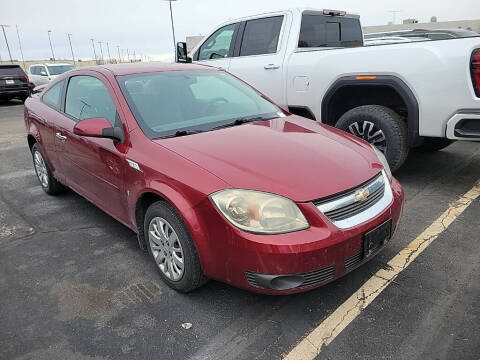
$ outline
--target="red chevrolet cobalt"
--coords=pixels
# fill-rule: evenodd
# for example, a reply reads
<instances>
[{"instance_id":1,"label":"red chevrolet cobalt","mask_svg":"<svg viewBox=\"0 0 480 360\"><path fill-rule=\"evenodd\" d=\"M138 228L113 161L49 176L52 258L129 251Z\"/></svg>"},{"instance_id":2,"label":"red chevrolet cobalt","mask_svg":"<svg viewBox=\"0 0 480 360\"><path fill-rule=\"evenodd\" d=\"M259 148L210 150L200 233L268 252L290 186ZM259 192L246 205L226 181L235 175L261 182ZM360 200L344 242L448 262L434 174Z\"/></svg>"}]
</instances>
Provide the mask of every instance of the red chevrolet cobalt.
<instances>
[{"instance_id":1,"label":"red chevrolet cobalt","mask_svg":"<svg viewBox=\"0 0 480 360\"><path fill-rule=\"evenodd\" d=\"M54 81L40 94L33 95L25 104L25 121L36 174L45 192L53 195L69 187L136 232L141 247L148 250L163 280L174 289L185 292L193 290L212 278L249 290L273 294L300 292L320 286L345 274L371 258L388 242L397 226L402 211L403 199L402 186L393 178L383 154L362 140L311 120L289 114L247 84L223 71L198 65L162 64L149 63L103 66L70 71Z\"/></svg>"}]
</instances>

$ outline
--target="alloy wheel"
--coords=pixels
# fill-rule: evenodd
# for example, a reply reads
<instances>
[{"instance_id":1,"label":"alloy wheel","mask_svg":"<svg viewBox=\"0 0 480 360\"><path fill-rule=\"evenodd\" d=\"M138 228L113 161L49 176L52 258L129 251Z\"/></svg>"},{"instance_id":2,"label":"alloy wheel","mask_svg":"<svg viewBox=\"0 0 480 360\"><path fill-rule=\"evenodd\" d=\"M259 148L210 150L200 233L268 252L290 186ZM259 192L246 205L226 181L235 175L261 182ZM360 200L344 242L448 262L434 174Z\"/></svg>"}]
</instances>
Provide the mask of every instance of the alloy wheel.
<instances>
[{"instance_id":1,"label":"alloy wheel","mask_svg":"<svg viewBox=\"0 0 480 360\"><path fill-rule=\"evenodd\" d=\"M177 234L168 221L161 217L155 217L150 221L149 228L149 245L157 265L165 276L172 281L179 281L182 277L184 273L184 255L182 247Z\"/></svg>"},{"instance_id":2,"label":"alloy wheel","mask_svg":"<svg viewBox=\"0 0 480 360\"><path fill-rule=\"evenodd\" d=\"M39 151L35 151L33 156L34 160L34 164L37 176L41 184L44 188L48 188L49 185L48 174L47 168L44 160L42 155Z\"/></svg>"},{"instance_id":3,"label":"alloy wheel","mask_svg":"<svg viewBox=\"0 0 480 360\"><path fill-rule=\"evenodd\" d=\"M364 121L360 122L355 122L349 125L348 130L351 134L363 139L375 146L381 151L385 153L387 149L386 138L384 133L382 130L375 126L375 124L369 121Z\"/></svg>"}]
</instances>

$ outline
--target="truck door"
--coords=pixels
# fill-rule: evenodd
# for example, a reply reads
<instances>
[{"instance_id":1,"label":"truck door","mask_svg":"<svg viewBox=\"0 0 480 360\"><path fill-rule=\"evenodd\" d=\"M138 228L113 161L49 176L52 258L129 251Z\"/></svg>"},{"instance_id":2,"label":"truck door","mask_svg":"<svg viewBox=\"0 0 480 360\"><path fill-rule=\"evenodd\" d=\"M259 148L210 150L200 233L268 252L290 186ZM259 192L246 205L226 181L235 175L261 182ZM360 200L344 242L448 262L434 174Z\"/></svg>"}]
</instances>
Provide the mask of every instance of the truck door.
<instances>
[{"instance_id":1,"label":"truck door","mask_svg":"<svg viewBox=\"0 0 480 360\"><path fill-rule=\"evenodd\" d=\"M285 46L281 46L283 40L286 44L286 39L281 38L282 33L288 33L285 29L286 23L284 14L265 18L252 19L242 23L239 31L237 43L236 52L230 63L229 72L244 80L268 96L278 104L282 106L286 106L283 80L283 69Z\"/></svg>"}]
</instances>

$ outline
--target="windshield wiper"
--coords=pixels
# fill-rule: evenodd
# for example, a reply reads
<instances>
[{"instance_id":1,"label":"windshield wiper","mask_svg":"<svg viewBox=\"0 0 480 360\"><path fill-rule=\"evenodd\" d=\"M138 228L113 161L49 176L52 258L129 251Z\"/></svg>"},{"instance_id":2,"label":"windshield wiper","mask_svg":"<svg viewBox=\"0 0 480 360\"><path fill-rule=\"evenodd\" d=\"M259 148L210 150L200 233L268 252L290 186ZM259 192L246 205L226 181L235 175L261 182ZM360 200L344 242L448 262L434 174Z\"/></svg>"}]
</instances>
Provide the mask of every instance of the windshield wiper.
<instances>
[{"instance_id":1,"label":"windshield wiper","mask_svg":"<svg viewBox=\"0 0 480 360\"><path fill-rule=\"evenodd\" d=\"M189 135L196 134L204 132L203 130L179 130L174 133L170 135L160 137L163 138L168 138L185 136Z\"/></svg>"},{"instance_id":2,"label":"windshield wiper","mask_svg":"<svg viewBox=\"0 0 480 360\"><path fill-rule=\"evenodd\" d=\"M212 130L220 129L240 125L251 122L264 120L268 120L273 119L278 117L276 116L269 116L271 117L263 116L252 116L248 117L244 117L236 119L232 122L225 124L212 128Z\"/></svg>"}]
</instances>

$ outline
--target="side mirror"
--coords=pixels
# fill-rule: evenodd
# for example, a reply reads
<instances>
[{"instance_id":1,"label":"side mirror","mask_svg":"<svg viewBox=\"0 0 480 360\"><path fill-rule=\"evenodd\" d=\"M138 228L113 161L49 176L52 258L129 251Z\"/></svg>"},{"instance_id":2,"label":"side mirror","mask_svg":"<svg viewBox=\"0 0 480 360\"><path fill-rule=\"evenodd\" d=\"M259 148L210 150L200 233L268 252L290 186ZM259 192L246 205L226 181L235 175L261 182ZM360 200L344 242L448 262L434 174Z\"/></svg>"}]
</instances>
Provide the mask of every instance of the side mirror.
<instances>
[{"instance_id":1,"label":"side mirror","mask_svg":"<svg viewBox=\"0 0 480 360\"><path fill-rule=\"evenodd\" d=\"M176 48L176 62L179 63L190 63L193 61L192 60L188 55L187 50L187 46L185 42L178 42Z\"/></svg>"},{"instance_id":2,"label":"side mirror","mask_svg":"<svg viewBox=\"0 0 480 360\"><path fill-rule=\"evenodd\" d=\"M41 77L42 76L48 76L46 72L43 70L40 72Z\"/></svg>"},{"instance_id":3,"label":"side mirror","mask_svg":"<svg viewBox=\"0 0 480 360\"><path fill-rule=\"evenodd\" d=\"M122 128L118 127L119 126L112 127L109 121L105 118L90 118L79 121L74 127L73 130L75 135L89 137L105 138L109 138L116 141L123 142L124 138L124 134Z\"/></svg>"}]
</instances>

